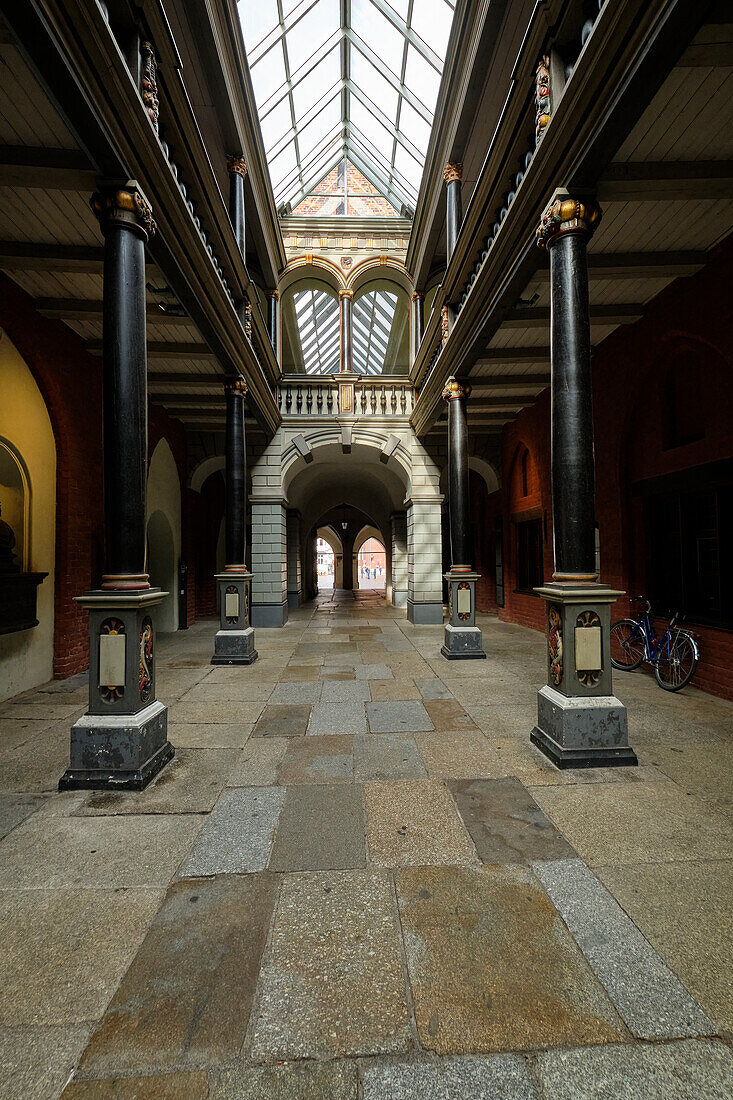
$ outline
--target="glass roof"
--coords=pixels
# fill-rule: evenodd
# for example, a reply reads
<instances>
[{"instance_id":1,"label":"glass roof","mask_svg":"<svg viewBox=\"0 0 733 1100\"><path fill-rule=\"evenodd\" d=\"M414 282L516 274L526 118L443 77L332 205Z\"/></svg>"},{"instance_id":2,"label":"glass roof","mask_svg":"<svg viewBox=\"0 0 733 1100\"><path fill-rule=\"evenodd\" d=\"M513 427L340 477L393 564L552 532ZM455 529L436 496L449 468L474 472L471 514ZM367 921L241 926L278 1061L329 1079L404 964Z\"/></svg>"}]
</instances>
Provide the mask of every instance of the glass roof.
<instances>
[{"instance_id":1,"label":"glass roof","mask_svg":"<svg viewBox=\"0 0 733 1100\"><path fill-rule=\"evenodd\" d=\"M339 370L339 308L336 299L326 292L317 290L295 291L294 302L298 331L306 374L329 374ZM383 373L398 298L396 294L379 290L365 293L353 305L353 368L356 373L371 375Z\"/></svg>"},{"instance_id":2,"label":"glass roof","mask_svg":"<svg viewBox=\"0 0 733 1100\"><path fill-rule=\"evenodd\" d=\"M238 6L276 204L294 207L345 157L397 208L415 208L453 14L454 0L242 0Z\"/></svg>"}]
</instances>

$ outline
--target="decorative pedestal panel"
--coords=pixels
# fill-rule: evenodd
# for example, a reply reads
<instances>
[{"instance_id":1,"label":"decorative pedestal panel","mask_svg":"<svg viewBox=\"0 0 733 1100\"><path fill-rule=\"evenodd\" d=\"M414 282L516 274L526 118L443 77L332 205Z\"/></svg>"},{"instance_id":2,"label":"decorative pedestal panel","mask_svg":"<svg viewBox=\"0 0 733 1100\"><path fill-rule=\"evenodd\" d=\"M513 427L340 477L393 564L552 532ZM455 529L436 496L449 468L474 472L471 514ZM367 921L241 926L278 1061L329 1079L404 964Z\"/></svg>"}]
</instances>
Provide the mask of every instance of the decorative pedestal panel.
<instances>
[{"instance_id":1,"label":"decorative pedestal panel","mask_svg":"<svg viewBox=\"0 0 733 1100\"><path fill-rule=\"evenodd\" d=\"M89 711L72 726L69 767L59 782L59 790L86 789L143 789L174 755L174 749L167 739L167 708L155 698L155 634L150 611L169 594L158 588L142 591L120 592L92 591L77 599L79 604L89 610L90 650L89 688Z\"/></svg>"},{"instance_id":2,"label":"decorative pedestal panel","mask_svg":"<svg viewBox=\"0 0 733 1100\"><path fill-rule=\"evenodd\" d=\"M250 606L250 590L252 573L229 571L215 575L219 589L221 613L220 628L215 637L215 652L211 663L219 665L251 664L259 658L255 646L255 632L249 622Z\"/></svg>"},{"instance_id":3,"label":"decorative pedestal panel","mask_svg":"<svg viewBox=\"0 0 733 1100\"><path fill-rule=\"evenodd\" d=\"M480 575L472 572L464 573L448 572L445 576L449 586L449 622L445 625L444 643L441 649L442 655L448 660L475 659L485 659L487 654L483 651L481 630L475 624L475 585Z\"/></svg>"},{"instance_id":4,"label":"decorative pedestal panel","mask_svg":"<svg viewBox=\"0 0 733 1100\"><path fill-rule=\"evenodd\" d=\"M613 695L610 653L610 607L622 593L600 584L555 582L533 590L547 602L547 659L548 683L538 693L538 720L530 738L559 768L636 765L638 761L628 742L627 712L623 704Z\"/></svg>"}]
</instances>

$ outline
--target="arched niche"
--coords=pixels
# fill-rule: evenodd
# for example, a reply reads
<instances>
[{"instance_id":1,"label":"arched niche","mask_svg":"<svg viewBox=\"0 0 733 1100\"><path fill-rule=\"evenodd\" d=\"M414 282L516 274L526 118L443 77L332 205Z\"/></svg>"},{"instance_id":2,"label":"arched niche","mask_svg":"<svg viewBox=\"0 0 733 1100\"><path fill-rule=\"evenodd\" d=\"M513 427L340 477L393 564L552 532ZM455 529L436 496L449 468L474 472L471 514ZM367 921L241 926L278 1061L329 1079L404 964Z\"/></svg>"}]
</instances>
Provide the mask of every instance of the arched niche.
<instances>
[{"instance_id":1,"label":"arched niche","mask_svg":"<svg viewBox=\"0 0 733 1100\"><path fill-rule=\"evenodd\" d=\"M31 372L15 346L0 329L0 376L2 380L2 398L0 402L0 435L1 445L0 499L4 519L13 527L20 553L18 562L24 570L49 573L37 590L36 615L39 625L26 630L0 635L0 700L49 681L53 674L55 571L56 515L56 447L53 429L46 405ZM74 523L74 516L69 516L65 522Z\"/></svg>"},{"instance_id":2,"label":"arched niche","mask_svg":"<svg viewBox=\"0 0 733 1100\"><path fill-rule=\"evenodd\" d=\"M408 375L410 367L410 296L401 279L392 277L388 268L380 265L366 273L354 294L353 311L353 347L354 369L357 373L381 375Z\"/></svg>"},{"instance_id":3,"label":"arched niche","mask_svg":"<svg viewBox=\"0 0 733 1100\"><path fill-rule=\"evenodd\" d=\"M154 612L154 621L157 629L165 632L178 630L178 564L181 554L181 499L179 471L168 442L162 437L154 450L149 467L147 486L148 544L148 570L151 576L151 584L164 588L169 594ZM154 538L151 542L151 520L158 514L153 530ZM170 549L168 535L164 531L161 517L165 519L170 537Z\"/></svg>"},{"instance_id":4,"label":"arched niche","mask_svg":"<svg viewBox=\"0 0 733 1100\"><path fill-rule=\"evenodd\" d=\"M315 268L314 273L294 279L281 294L282 374L325 374L339 369L339 313L338 290L330 279L320 278L319 269ZM317 330L318 339L313 338Z\"/></svg>"}]
</instances>

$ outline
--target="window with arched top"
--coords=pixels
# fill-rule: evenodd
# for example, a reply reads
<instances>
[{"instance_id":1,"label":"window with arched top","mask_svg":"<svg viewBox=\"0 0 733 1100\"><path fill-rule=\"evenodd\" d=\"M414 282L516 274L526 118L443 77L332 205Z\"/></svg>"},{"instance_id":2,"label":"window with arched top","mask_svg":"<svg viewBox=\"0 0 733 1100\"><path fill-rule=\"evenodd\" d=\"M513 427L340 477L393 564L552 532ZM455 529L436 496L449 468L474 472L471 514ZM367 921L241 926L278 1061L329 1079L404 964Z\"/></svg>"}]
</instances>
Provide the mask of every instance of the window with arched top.
<instances>
[{"instance_id":1,"label":"window with arched top","mask_svg":"<svg viewBox=\"0 0 733 1100\"><path fill-rule=\"evenodd\" d=\"M14 538L14 544L11 550L13 557L13 564L23 571L28 569L30 547L29 542L30 494L27 472L21 456L9 441L0 436L0 520L11 528Z\"/></svg>"},{"instance_id":2,"label":"window with arched top","mask_svg":"<svg viewBox=\"0 0 733 1100\"><path fill-rule=\"evenodd\" d=\"M701 374L703 365L697 352L692 348L683 348L677 354L664 373L662 385L663 449L668 450L698 441L705 437L703 390Z\"/></svg>"}]
</instances>

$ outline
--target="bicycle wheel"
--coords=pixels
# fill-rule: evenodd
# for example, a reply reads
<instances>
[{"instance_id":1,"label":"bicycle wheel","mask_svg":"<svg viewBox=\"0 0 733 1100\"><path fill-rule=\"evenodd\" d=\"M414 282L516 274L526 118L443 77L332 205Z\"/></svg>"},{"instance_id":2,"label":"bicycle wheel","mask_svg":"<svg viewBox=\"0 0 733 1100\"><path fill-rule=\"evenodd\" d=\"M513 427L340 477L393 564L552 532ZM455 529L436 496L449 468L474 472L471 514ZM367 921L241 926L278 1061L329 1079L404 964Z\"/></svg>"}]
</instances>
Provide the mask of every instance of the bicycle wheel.
<instances>
[{"instance_id":1,"label":"bicycle wheel","mask_svg":"<svg viewBox=\"0 0 733 1100\"><path fill-rule=\"evenodd\" d=\"M655 675L659 686L668 691L678 691L689 683L693 676L697 666L699 658L697 645L692 637L685 631L677 630L670 633L658 659L655 663Z\"/></svg>"},{"instance_id":2,"label":"bicycle wheel","mask_svg":"<svg viewBox=\"0 0 733 1100\"><path fill-rule=\"evenodd\" d=\"M613 667L619 670L632 671L639 667L645 656L645 635L643 625L631 619L622 619L611 625L610 636L611 661Z\"/></svg>"}]
</instances>

